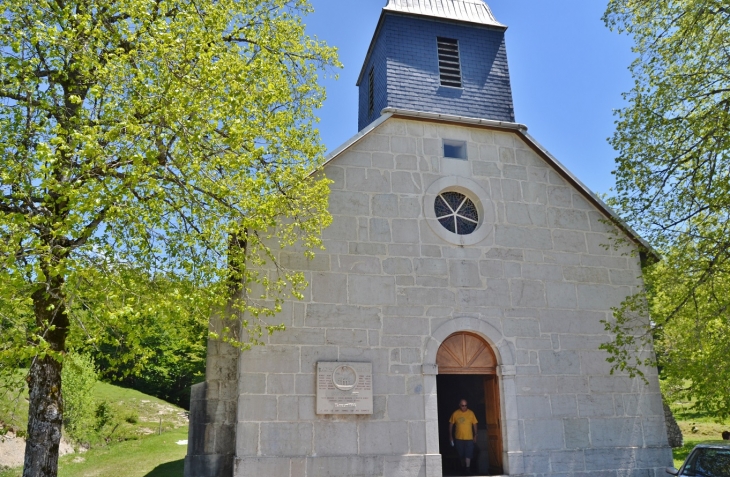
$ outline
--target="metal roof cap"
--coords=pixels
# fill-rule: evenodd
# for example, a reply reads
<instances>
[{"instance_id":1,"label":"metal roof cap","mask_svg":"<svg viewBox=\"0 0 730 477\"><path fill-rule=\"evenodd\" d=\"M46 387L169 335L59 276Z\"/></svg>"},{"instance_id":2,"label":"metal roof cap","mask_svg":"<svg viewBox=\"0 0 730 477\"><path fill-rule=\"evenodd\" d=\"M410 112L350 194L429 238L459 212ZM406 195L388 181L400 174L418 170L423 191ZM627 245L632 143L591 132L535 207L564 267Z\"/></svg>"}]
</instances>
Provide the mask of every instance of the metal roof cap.
<instances>
[{"instance_id":1,"label":"metal roof cap","mask_svg":"<svg viewBox=\"0 0 730 477\"><path fill-rule=\"evenodd\" d=\"M446 19L474 23L499 27L506 27L497 21L491 11L488 5L481 0L388 0L385 10Z\"/></svg>"}]
</instances>

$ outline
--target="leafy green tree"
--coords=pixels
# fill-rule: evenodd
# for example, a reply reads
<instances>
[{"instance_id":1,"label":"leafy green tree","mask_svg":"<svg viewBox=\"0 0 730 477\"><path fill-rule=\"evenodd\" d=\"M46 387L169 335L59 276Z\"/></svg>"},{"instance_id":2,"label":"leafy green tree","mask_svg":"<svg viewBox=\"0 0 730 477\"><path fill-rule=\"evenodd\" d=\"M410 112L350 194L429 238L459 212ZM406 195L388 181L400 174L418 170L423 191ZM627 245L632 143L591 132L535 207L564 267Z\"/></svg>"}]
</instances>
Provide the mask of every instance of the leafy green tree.
<instances>
[{"instance_id":1,"label":"leafy green tree","mask_svg":"<svg viewBox=\"0 0 730 477\"><path fill-rule=\"evenodd\" d=\"M657 346L662 372L662 389L669 400L694 400L697 409L722 421L730 415L730 343L730 320L727 315L730 304L730 285L727 273L715 273L698 283L696 269L707 266L705 257L696 255L694 250L687 248L674 248L667 253L664 261L647 271L647 277L652 289L651 314L664 320ZM682 275L681 270L691 271Z\"/></svg>"},{"instance_id":2,"label":"leafy green tree","mask_svg":"<svg viewBox=\"0 0 730 477\"><path fill-rule=\"evenodd\" d=\"M730 348L725 334L730 327L728 294L730 288L730 75L730 7L726 0L610 0L604 19L610 28L629 34L634 40L637 57L631 66L635 87L626 95L629 105L618 112L617 130L610 141L619 153L615 174L617 183L613 204L635 228L651 242L664 257L662 262L646 270L651 318L643 328L626 316L642 312L636 301L618 312L619 320L611 328L617 339L608 346L618 367L636 373L640 364L653 361L630 357L629 349L644 346L654 337L662 373L676 390L719 417L730 415Z\"/></svg>"},{"instance_id":3,"label":"leafy green tree","mask_svg":"<svg viewBox=\"0 0 730 477\"><path fill-rule=\"evenodd\" d=\"M298 296L304 284L303 275L274 264L272 273L256 273L274 260L269 248L294 245L309 256L320 243L320 230L328 224L326 179L311 175L322 162L322 150L312 114L324 99L316 74L338 64L335 50L305 35L301 17L312 9L305 0L5 0L0 8L0 301L3 313L0 356L7 365L25 361L29 366L29 417L24 476L55 476L63 415L61 367L70 334L79 329L92 341L113 327L130 334L130 308L116 309L116 303L136 292L144 295L148 313L196 303L189 313L207 313L223 306L233 291L238 298L233 315L247 314L251 319L231 326L219 337L245 347L267 329L257 318L275 312L286 294ZM140 288L158 277L174 277L192 284L186 291L196 296L182 297L183 289ZM131 338L125 345L139 349L144 340ZM247 293L255 282L261 294ZM145 273L143 284L134 280Z\"/></svg>"}]
</instances>

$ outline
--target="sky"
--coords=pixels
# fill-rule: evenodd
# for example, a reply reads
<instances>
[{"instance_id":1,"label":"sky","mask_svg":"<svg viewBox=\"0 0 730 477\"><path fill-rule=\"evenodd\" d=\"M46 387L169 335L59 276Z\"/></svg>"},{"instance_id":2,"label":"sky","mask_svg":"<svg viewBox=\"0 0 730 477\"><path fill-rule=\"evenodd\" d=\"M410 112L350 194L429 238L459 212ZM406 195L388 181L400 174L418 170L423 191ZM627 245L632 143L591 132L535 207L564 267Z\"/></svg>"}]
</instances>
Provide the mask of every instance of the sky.
<instances>
[{"instance_id":1,"label":"sky","mask_svg":"<svg viewBox=\"0 0 730 477\"><path fill-rule=\"evenodd\" d=\"M526 125L530 134L594 192L607 194L614 185L613 170L616 153L606 141L614 132L614 111L626 105L621 94L630 90L633 84L628 68L633 58L631 38L608 30L601 19L607 0L486 0L496 19L507 26L506 43L511 79L516 121ZM356 82L381 12L387 0L310 0L315 12L304 19L308 34L339 48L339 57L345 68L321 76L321 83L326 87L327 101L317 114L321 119L319 130L328 151L334 150L357 132L357 91ZM339 80L332 79L336 72Z\"/></svg>"}]
</instances>

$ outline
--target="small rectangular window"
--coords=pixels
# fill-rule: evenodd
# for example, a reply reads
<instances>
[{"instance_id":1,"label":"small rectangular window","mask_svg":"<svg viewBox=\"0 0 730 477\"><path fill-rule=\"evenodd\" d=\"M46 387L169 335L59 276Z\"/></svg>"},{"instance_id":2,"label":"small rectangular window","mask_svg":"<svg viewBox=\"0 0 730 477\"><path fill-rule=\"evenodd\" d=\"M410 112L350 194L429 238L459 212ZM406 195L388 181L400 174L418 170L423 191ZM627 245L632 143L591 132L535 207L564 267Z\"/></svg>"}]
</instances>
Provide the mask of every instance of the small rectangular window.
<instances>
[{"instance_id":1,"label":"small rectangular window","mask_svg":"<svg viewBox=\"0 0 730 477\"><path fill-rule=\"evenodd\" d=\"M467 146L466 141L446 139L443 139L443 145L444 157L458 159L467 160Z\"/></svg>"},{"instance_id":2,"label":"small rectangular window","mask_svg":"<svg viewBox=\"0 0 730 477\"><path fill-rule=\"evenodd\" d=\"M372 116L374 112L374 67L371 67L369 74L369 79L368 102L368 112L369 110L368 116Z\"/></svg>"},{"instance_id":3,"label":"small rectangular window","mask_svg":"<svg viewBox=\"0 0 730 477\"><path fill-rule=\"evenodd\" d=\"M461 88L462 86L462 80L460 66L459 48L457 40L440 37L437 37L440 81L440 85Z\"/></svg>"}]
</instances>

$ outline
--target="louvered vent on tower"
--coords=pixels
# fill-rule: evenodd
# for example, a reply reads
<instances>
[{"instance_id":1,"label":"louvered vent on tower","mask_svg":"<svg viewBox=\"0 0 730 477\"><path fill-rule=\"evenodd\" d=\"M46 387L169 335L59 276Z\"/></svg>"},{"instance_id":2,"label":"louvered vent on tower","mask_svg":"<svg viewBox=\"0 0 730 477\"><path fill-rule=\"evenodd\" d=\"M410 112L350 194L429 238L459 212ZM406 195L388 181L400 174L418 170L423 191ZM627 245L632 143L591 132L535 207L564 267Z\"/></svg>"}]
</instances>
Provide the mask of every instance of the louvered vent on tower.
<instances>
[{"instance_id":1,"label":"louvered vent on tower","mask_svg":"<svg viewBox=\"0 0 730 477\"><path fill-rule=\"evenodd\" d=\"M462 86L458 41L453 39L437 37L438 47L440 81L441 85L445 86L461 88Z\"/></svg>"}]
</instances>

